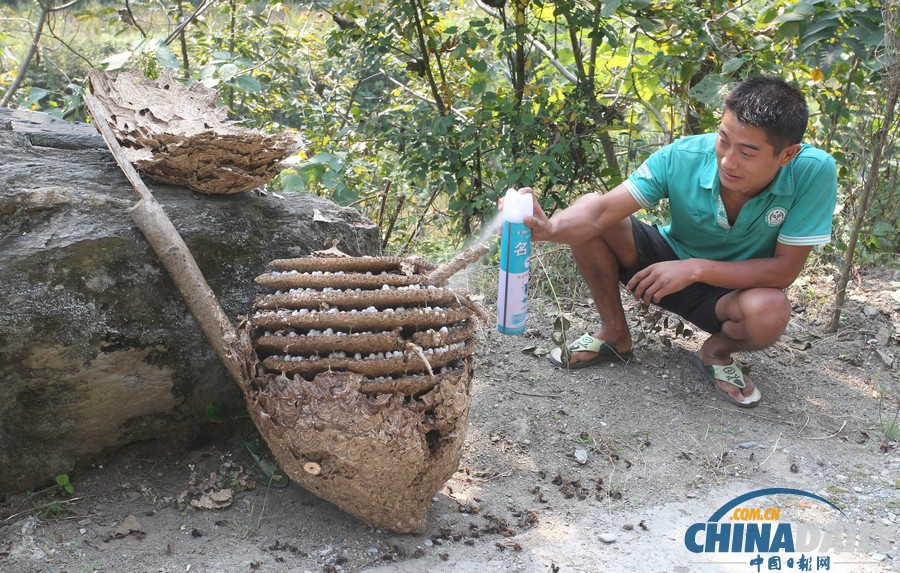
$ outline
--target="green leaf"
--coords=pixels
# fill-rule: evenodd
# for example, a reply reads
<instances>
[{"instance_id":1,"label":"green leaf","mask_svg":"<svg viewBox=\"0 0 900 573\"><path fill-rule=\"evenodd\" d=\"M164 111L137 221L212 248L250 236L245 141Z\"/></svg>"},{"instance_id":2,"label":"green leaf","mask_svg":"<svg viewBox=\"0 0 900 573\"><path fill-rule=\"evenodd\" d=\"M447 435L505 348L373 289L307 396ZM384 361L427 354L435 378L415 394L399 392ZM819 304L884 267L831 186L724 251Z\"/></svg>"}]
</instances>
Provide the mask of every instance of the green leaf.
<instances>
[{"instance_id":1,"label":"green leaf","mask_svg":"<svg viewBox=\"0 0 900 573\"><path fill-rule=\"evenodd\" d=\"M797 21L792 21L790 22L786 22L777 29L774 39L776 44L781 43L789 44L799 37L801 26L801 22Z\"/></svg>"},{"instance_id":2,"label":"green leaf","mask_svg":"<svg viewBox=\"0 0 900 573\"><path fill-rule=\"evenodd\" d=\"M296 174L296 176L302 183L300 187L305 188L321 181L322 177L326 171L326 167L321 164L308 164L298 167Z\"/></svg>"},{"instance_id":3,"label":"green leaf","mask_svg":"<svg viewBox=\"0 0 900 573\"><path fill-rule=\"evenodd\" d=\"M839 12L834 12L830 13L818 13L815 17L809 24L804 31L803 37L805 38L809 35L817 34L824 30L830 31L833 34L841 24L841 20L842 14Z\"/></svg>"},{"instance_id":4,"label":"green leaf","mask_svg":"<svg viewBox=\"0 0 900 573\"><path fill-rule=\"evenodd\" d=\"M229 410L225 407L219 404L213 403L208 403L205 409L206 418L213 423L225 423L231 420L231 416Z\"/></svg>"},{"instance_id":5,"label":"green leaf","mask_svg":"<svg viewBox=\"0 0 900 573\"><path fill-rule=\"evenodd\" d=\"M706 76L690 90L689 95L698 101L710 107L716 108L720 107L729 89L727 89L731 82L728 78L719 74L710 74Z\"/></svg>"},{"instance_id":6,"label":"green leaf","mask_svg":"<svg viewBox=\"0 0 900 573\"><path fill-rule=\"evenodd\" d=\"M226 63L221 66L218 71L218 74L221 79L226 82L230 81L239 71L239 68L235 64L231 63Z\"/></svg>"},{"instance_id":7,"label":"green leaf","mask_svg":"<svg viewBox=\"0 0 900 573\"><path fill-rule=\"evenodd\" d=\"M154 46L153 51L157 61L160 65L166 68L179 69L181 68L181 63L176 55L160 40L158 45Z\"/></svg>"},{"instance_id":8,"label":"green leaf","mask_svg":"<svg viewBox=\"0 0 900 573\"><path fill-rule=\"evenodd\" d=\"M824 73L828 75L835 64L839 63L844 52L843 47L839 45L829 45L827 44L820 47L815 56L815 61L818 68Z\"/></svg>"},{"instance_id":9,"label":"green leaf","mask_svg":"<svg viewBox=\"0 0 900 573\"><path fill-rule=\"evenodd\" d=\"M359 200L359 196L344 185L340 185L336 191L332 195L332 200L342 206L348 206Z\"/></svg>"},{"instance_id":10,"label":"green leaf","mask_svg":"<svg viewBox=\"0 0 900 573\"><path fill-rule=\"evenodd\" d=\"M280 179L282 186L283 192L301 192L305 189L306 183L306 179L303 177L294 173L285 173L281 175Z\"/></svg>"},{"instance_id":11,"label":"green leaf","mask_svg":"<svg viewBox=\"0 0 900 573\"><path fill-rule=\"evenodd\" d=\"M722 67L722 74L728 75L736 71L742 67L746 62L748 58L742 57L735 57L737 58L732 58L725 62Z\"/></svg>"},{"instance_id":12,"label":"green leaf","mask_svg":"<svg viewBox=\"0 0 900 573\"><path fill-rule=\"evenodd\" d=\"M29 108L38 103L42 99L46 97L49 93L49 91L45 89L31 86L27 91L27 93L21 103L20 106L24 108Z\"/></svg>"},{"instance_id":13,"label":"green leaf","mask_svg":"<svg viewBox=\"0 0 900 573\"><path fill-rule=\"evenodd\" d=\"M288 486L290 482L288 477L284 473L280 471L277 465L272 462L261 457L256 450L255 446L241 437L240 439L242 444L247 450L256 462L266 477L269 478L269 485L279 488L283 488Z\"/></svg>"},{"instance_id":14,"label":"green leaf","mask_svg":"<svg viewBox=\"0 0 900 573\"><path fill-rule=\"evenodd\" d=\"M772 22L772 24L781 24L791 22L801 22L806 21L810 18L811 13L805 9L798 8L793 10L785 12L775 18Z\"/></svg>"},{"instance_id":15,"label":"green leaf","mask_svg":"<svg viewBox=\"0 0 900 573\"><path fill-rule=\"evenodd\" d=\"M262 90L262 86L259 80L248 75L238 75L234 83L235 87L245 92L254 93L258 93Z\"/></svg>"},{"instance_id":16,"label":"green leaf","mask_svg":"<svg viewBox=\"0 0 900 573\"><path fill-rule=\"evenodd\" d=\"M860 60L865 61L870 58L870 50L866 47L864 43L859 41L854 38L845 38L845 43L850 49Z\"/></svg>"},{"instance_id":17,"label":"green leaf","mask_svg":"<svg viewBox=\"0 0 900 573\"><path fill-rule=\"evenodd\" d=\"M872 29L861 26L854 26L847 30L847 36L854 39L858 39L868 47L872 47L882 45L884 41L884 32L883 28L879 29Z\"/></svg>"},{"instance_id":18,"label":"green leaf","mask_svg":"<svg viewBox=\"0 0 900 573\"><path fill-rule=\"evenodd\" d=\"M220 78L215 77L211 77L200 80L201 84L202 84L206 87L211 89L217 87L221 82Z\"/></svg>"},{"instance_id":19,"label":"green leaf","mask_svg":"<svg viewBox=\"0 0 900 573\"><path fill-rule=\"evenodd\" d=\"M74 487L71 483L69 477L66 473L56 475L55 480L57 485L61 487L66 493L70 494L74 493Z\"/></svg>"},{"instance_id":20,"label":"green leaf","mask_svg":"<svg viewBox=\"0 0 900 573\"><path fill-rule=\"evenodd\" d=\"M113 71L121 69L124 65L132 56L134 52L128 51L121 52L108 57L100 62L100 66L103 67L107 71Z\"/></svg>"},{"instance_id":21,"label":"green leaf","mask_svg":"<svg viewBox=\"0 0 900 573\"><path fill-rule=\"evenodd\" d=\"M622 0L612 0L603 4L603 6L601 9L601 16L605 18L611 16L620 8L622 4Z\"/></svg>"}]
</instances>

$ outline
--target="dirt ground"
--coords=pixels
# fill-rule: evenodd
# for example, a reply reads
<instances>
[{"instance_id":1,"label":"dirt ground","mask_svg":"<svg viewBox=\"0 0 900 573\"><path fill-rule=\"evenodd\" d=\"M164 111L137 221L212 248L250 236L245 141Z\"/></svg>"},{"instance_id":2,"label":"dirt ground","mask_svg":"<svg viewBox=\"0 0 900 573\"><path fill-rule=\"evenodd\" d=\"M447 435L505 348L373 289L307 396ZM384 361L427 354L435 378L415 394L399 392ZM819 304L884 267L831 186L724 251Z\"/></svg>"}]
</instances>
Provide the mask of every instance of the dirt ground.
<instances>
[{"instance_id":1,"label":"dirt ground","mask_svg":"<svg viewBox=\"0 0 900 573\"><path fill-rule=\"evenodd\" d=\"M705 336L688 332L672 317L649 314L629 305L633 333L644 332L630 364L590 368L570 373L554 368L539 354L549 347L556 309L548 300L531 300L528 336L502 336L489 325L481 333L466 446L458 472L433 499L426 533L404 536L375 530L292 484L281 488L270 485L239 438L258 443L254 427L241 423L185 452L163 443L135 444L72 476L73 493L60 496L51 491L14 495L0 504L0 573L97 572L559 572L743 572L773 570L772 559L753 565L754 553L689 553L684 537L692 523L706 522L714 511L737 496L763 488L793 488L821 496L839 507L842 513L813 498L785 494L745 503L748 507L780 507L780 522L842 529L851 543L859 536L860 550L822 553L804 569L799 559L776 563L779 570L900 572L900 429L900 271L863 273L849 291L843 329L837 334L826 334L831 284L822 277L805 279L790 289L795 315L782 341L767 351L738 357L763 391L763 402L756 410L742 411L725 403L690 363L689 356ZM591 328L596 314L580 296L564 309L574 337ZM188 502L199 490L217 494L204 498L213 509L196 508Z\"/></svg>"}]
</instances>

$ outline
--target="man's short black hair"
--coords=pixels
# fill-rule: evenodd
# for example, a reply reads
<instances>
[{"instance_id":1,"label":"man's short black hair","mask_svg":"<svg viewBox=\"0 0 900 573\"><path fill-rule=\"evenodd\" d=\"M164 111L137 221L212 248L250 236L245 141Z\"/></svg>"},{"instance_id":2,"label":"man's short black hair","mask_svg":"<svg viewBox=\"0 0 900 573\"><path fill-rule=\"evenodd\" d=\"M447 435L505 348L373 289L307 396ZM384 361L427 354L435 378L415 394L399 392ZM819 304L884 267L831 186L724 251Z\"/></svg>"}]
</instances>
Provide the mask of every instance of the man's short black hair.
<instances>
[{"instance_id":1,"label":"man's short black hair","mask_svg":"<svg viewBox=\"0 0 900 573\"><path fill-rule=\"evenodd\" d=\"M807 103L803 94L780 78L761 76L747 78L735 86L724 101L725 112L731 112L741 124L757 127L765 130L769 142L777 153L789 145L800 143L807 127L809 115Z\"/></svg>"}]
</instances>

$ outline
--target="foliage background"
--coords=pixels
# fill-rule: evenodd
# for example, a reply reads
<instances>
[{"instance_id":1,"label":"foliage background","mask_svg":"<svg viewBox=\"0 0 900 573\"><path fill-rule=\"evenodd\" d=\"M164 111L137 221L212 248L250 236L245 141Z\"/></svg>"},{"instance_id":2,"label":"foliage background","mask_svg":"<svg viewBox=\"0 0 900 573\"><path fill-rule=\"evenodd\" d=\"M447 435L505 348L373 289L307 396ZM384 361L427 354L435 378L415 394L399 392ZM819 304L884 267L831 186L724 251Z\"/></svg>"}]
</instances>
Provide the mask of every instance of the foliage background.
<instances>
[{"instance_id":1,"label":"foliage background","mask_svg":"<svg viewBox=\"0 0 900 573\"><path fill-rule=\"evenodd\" d=\"M139 69L152 76L165 66L178 69L186 81L216 87L233 117L264 130L295 130L302 143L301 151L267 191L317 193L363 211L383 228L385 251L444 257L481 232L494 215L496 199L509 187L534 186L546 211L553 212L582 194L610 190L656 149L679 136L711 130L718 124L720 101L731 83L753 74L780 75L798 85L809 97L812 115L807 140L831 152L839 163L839 200L834 243L817 253L822 262L836 262L848 252L867 264L895 263L900 246L897 201L897 122L889 122L891 76L898 58L886 45L885 13L898 10L896 2L826 0L713 2L628 0L596 1L482 0L296 1L196 0L192 2L73 0L24 0L0 4L0 90L7 105L44 110L74 120L86 120L81 100L88 68ZM884 134L882 157L874 157L872 143ZM860 219L859 241L850 241L855 219ZM663 212L644 213L652 221Z\"/></svg>"}]
</instances>

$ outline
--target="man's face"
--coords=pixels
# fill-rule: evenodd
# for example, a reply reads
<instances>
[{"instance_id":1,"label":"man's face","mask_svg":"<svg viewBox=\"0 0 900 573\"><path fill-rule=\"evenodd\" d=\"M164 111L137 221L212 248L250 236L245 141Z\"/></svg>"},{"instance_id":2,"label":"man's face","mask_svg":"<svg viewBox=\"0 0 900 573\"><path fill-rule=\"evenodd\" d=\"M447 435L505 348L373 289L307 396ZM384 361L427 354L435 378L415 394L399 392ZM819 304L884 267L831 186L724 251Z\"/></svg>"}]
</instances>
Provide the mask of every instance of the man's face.
<instances>
[{"instance_id":1,"label":"man's face","mask_svg":"<svg viewBox=\"0 0 900 573\"><path fill-rule=\"evenodd\" d=\"M726 191L752 197L764 190L772 181L780 168L788 163L800 150L800 144L789 145L776 154L774 148L768 141L764 130L758 127L740 124L732 113L726 111L723 115L718 131L716 147L717 164L721 188Z\"/></svg>"}]
</instances>

